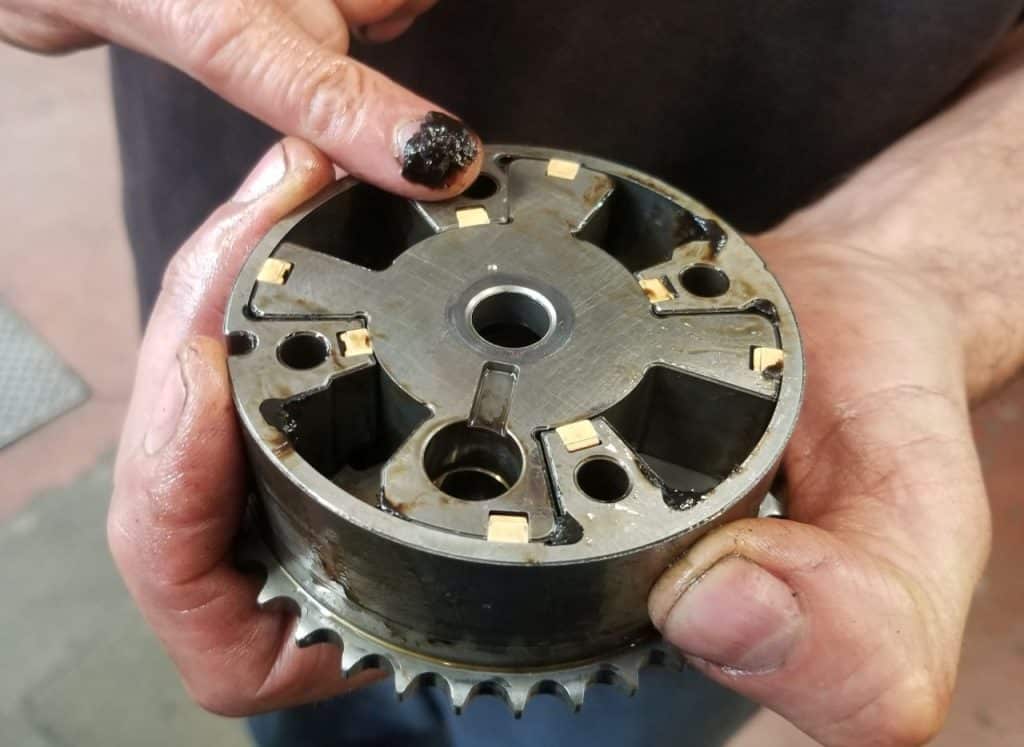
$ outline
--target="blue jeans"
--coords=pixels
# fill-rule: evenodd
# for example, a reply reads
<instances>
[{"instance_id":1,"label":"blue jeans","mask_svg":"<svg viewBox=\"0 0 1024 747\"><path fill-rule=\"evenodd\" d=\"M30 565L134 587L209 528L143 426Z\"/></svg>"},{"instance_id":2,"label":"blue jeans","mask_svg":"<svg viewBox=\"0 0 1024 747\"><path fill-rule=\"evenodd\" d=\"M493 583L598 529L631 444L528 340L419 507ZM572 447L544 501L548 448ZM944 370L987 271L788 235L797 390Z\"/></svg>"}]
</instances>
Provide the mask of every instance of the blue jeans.
<instances>
[{"instance_id":1,"label":"blue jeans","mask_svg":"<svg viewBox=\"0 0 1024 747\"><path fill-rule=\"evenodd\" d=\"M399 704L389 680L332 700L258 716L248 722L255 743L261 747L497 747L577 746L710 747L721 745L756 711L757 705L721 687L689 668L681 673L651 668L642 672L640 688L632 698L610 686L594 685L588 692L583 710L575 714L556 696L538 695L530 701L521 719L514 719L503 703L488 695L472 701L461 716L454 716L446 697L434 688L425 688Z\"/></svg>"}]
</instances>

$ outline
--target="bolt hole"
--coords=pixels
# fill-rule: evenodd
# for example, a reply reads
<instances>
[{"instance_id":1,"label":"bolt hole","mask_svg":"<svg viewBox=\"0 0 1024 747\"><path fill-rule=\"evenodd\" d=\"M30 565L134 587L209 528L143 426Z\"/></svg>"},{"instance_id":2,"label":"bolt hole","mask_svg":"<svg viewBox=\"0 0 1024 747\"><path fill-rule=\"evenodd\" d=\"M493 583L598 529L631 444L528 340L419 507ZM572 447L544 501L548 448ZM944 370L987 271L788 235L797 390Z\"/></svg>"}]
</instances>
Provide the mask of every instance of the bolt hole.
<instances>
[{"instance_id":1,"label":"bolt hole","mask_svg":"<svg viewBox=\"0 0 1024 747\"><path fill-rule=\"evenodd\" d=\"M305 370L314 368L325 361L330 351L330 346L327 340L319 333L302 331L290 334L279 343L277 350L278 359L285 365L291 368L299 370Z\"/></svg>"},{"instance_id":2,"label":"bolt hole","mask_svg":"<svg viewBox=\"0 0 1024 747\"><path fill-rule=\"evenodd\" d=\"M499 188L499 184L495 178L485 173L481 173L477 178L463 193L464 196L473 199L480 200L489 198L496 194Z\"/></svg>"},{"instance_id":3,"label":"bolt hole","mask_svg":"<svg viewBox=\"0 0 1024 747\"><path fill-rule=\"evenodd\" d=\"M693 295L707 298L720 296L726 293L731 285L728 275L717 267L701 264L689 267L681 273L680 280L684 288Z\"/></svg>"},{"instance_id":4,"label":"bolt hole","mask_svg":"<svg viewBox=\"0 0 1024 747\"><path fill-rule=\"evenodd\" d=\"M525 288L512 287L491 289L481 294L475 302L471 302L470 324L484 340L499 347L514 349L524 348L536 344L547 336L554 324L554 309L546 299L535 292Z\"/></svg>"},{"instance_id":5,"label":"bolt hole","mask_svg":"<svg viewBox=\"0 0 1024 747\"><path fill-rule=\"evenodd\" d=\"M470 427L466 422L458 422L444 427L432 436L424 451L423 464L428 477L441 491L454 498L470 501L486 500L500 496L518 481L523 469L523 457L517 442L510 436L502 435L490 430Z\"/></svg>"},{"instance_id":6,"label":"bolt hole","mask_svg":"<svg viewBox=\"0 0 1024 747\"><path fill-rule=\"evenodd\" d=\"M581 463L576 471L576 482L581 491L593 500L606 503L613 503L621 500L627 496L631 489L631 481L626 471L621 464L612 459L604 457L595 457Z\"/></svg>"},{"instance_id":7,"label":"bolt hole","mask_svg":"<svg viewBox=\"0 0 1024 747\"><path fill-rule=\"evenodd\" d=\"M229 356L236 356L245 355L252 352L257 347L257 339L255 335L250 332L244 331L236 331L227 334L227 347Z\"/></svg>"}]
</instances>

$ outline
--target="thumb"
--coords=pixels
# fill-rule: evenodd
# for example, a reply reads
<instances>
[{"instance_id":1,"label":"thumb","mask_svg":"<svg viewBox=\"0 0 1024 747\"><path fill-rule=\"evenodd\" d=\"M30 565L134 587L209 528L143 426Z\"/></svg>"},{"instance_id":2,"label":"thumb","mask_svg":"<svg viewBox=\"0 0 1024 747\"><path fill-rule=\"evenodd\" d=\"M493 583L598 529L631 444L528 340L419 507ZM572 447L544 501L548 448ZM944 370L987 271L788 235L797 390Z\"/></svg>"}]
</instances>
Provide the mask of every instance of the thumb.
<instances>
[{"instance_id":1,"label":"thumb","mask_svg":"<svg viewBox=\"0 0 1024 747\"><path fill-rule=\"evenodd\" d=\"M714 680L778 712L814 738L828 745L918 745L928 741L941 726L952 688L966 600L940 594L909 572L823 529L786 520L758 519L736 522L708 534L657 582L648 602L652 620L668 641L683 651L693 665Z\"/></svg>"},{"instance_id":2,"label":"thumb","mask_svg":"<svg viewBox=\"0 0 1024 747\"><path fill-rule=\"evenodd\" d=\"M271 0L249 0L227 3L204 0L187 0L173 4L174 13L159 10L168 3L144 3L139 13L156 17L137 25L131 18L110 19L111 13L91 18L90 28L138 50L158 56L198 80L219 95L282 132L312 142L348 173L388 191L415 199L435 200L454 196L471 184L480 171L481 149L479 138L458 119L345 54L349 37L345 22L332 0L306 0L289 9Z\"/></svg>"}]
</instances>

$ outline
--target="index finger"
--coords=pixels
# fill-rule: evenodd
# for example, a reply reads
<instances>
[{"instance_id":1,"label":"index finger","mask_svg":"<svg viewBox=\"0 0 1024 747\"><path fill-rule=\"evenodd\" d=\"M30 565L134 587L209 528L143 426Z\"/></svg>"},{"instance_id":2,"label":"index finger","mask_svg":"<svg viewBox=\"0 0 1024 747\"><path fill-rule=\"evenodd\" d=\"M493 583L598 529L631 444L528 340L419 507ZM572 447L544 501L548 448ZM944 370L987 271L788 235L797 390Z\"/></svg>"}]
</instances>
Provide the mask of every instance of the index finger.
<instances>
[{"instance_id":1,"label":"index finger","mask_svg":"<svg viewBox=\"0 0 1024 747\"><path fill-rule=\"evenodd\" d=\"M140 51L155 54L193 77L222 97L279 130L312 142L348 173L388 191L415 199L434 200L455 196L471 184L480 171L482 147L479 138L456 117L363 64L339 52L338 47L318 39L347 39L347 30L339 13L323 15L339 27L313 36L281 6L270 0L243 0L227 3L204 0L190 0L180 3L145 3L126 18L94 18L92 26L100 26L113 38ZM160 12L159 7L173 5L173 12ZM133 18L139 14L145 20L140 24Z\"/></svg>"}]
</instances>

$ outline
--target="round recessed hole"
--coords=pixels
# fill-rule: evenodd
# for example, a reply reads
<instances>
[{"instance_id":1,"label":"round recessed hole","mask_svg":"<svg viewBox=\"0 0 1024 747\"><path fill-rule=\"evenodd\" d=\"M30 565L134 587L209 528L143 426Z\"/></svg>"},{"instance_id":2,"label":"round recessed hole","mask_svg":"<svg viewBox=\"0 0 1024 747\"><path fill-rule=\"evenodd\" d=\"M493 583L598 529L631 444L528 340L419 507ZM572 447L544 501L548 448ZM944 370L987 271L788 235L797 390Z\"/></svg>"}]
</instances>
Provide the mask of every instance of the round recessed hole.
<instances>
[{"instance_id":1,"label":"round recessed hole","mask_svg":"<svg viewBox=\"0 0 1024 747\"><path fill-rule=\"evenodd\" d=\"M283 339L279 344L277 350L278 359L285 365L291 368L301 370L311 369L323 363L328 357L330 350L330 346L327 340L320 334L313 332L296 332Z\"/></svg>"},{"instance_id":2,"label":"round recessed hole","mask_svg":"<svg viewBox=\"0 0 1024 747\"><path fill-rule=\"evenodd\" d=\"M575 477L577 485L583 493L592 499L600 502L609 503L620 501L628 495L631 489L631 482L628 474L623 466L614 459L603 457L595 457L583 462L578 466Z\"/></svg>"},{"instance_id":3,"label":"round recessed hole","mask_svg":"<svg viewBox=\"0 0 1024 747\"><path fill-rule=\"evenodd\" d=\"M463 192L463 196L473 199L481 200L489 198L496 194L499 188L499 183L495 178L485 173L481 173L473 183Z\"/></svg>"},{"instance_id":4,"label":"round recessed hole","mask_svg":"<svg viewBox=\"0 0 1024 747\"><path fill-rule=\"evenodd\" d=\"M256 336L250 332L246 331L234 331L227 334L227 347L229 356L239 356L251 353L257 346L258 342Z\"/></svg>"},{"instance_id":5,"label":"round recessed hole","mask_svg":"<svg viewBox=\"0 0 1024 747\"><path fill-rule=\"evenodd\" d=\"M446 426L433 435L424 450L423 465L429 479L445 494L458 499L470 501L486 500L500 496L519 480L523 470L523 457L519 445L512 437L481 428L472 428L464 421Z\"/></svg>"},{"instance_id":6,"label":"round recessed hole","mask_svg":"<svg viewBox=\"0 0 1024 747\"><path fill-rule=\"evenodd\" d=\"M489 289L480 294L471 302L469 315L471 326L481 338L495 346L512 349L524 348L538 343L549 334L555 323L555 312L550 302L539 293L523 287L509 286Z\"/></svg>"},{"instance_id":7,"label":"round recessed hole","mask_svg":"<svg viewBox=\"0 0 1024 747\"><path fill-rule=\"evenodd\" d=\"M693 295L701 297L716 297L725 294L731 285L728 275L723 271L711 265L700 264L689 267L681 273L680 280L684 289Z\"/></svg>"}]
</instances>

